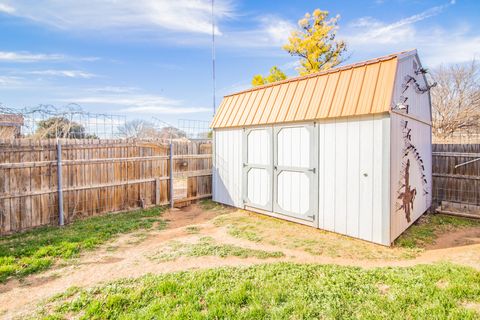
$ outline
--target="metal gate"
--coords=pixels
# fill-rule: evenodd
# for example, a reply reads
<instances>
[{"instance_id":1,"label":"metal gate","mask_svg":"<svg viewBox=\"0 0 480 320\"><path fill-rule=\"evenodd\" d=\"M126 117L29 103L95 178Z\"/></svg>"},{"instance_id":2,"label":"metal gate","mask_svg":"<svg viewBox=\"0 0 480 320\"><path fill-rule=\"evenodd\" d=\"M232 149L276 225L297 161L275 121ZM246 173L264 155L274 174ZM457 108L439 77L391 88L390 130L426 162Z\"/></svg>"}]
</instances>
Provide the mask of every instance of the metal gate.
<instances>
[{"instance_id":1,"label":"metal gate","mask_svg":"<svg viewBox=\"0 0 480 320\"><path fill-rule=\"evenodd\" d=\"M244 131L243 170L244 182L243 186L244 204L248 207L256 208L297 219L304 223L316 225L318 221L317 203L318 199L317 176L317 142L314 125L303 125L281 126L283 127L249 129Z\"/></svg>"}]
</instances>

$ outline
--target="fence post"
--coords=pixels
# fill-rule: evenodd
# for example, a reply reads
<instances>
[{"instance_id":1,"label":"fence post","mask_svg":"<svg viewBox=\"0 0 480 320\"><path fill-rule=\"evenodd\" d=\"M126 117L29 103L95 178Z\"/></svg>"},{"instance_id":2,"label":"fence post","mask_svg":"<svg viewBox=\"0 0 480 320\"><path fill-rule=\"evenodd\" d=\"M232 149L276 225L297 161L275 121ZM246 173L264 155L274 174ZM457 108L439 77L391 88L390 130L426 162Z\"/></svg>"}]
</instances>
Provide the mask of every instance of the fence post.
<instances>
[{"instance_id":1,"label":"fence post","mask_svg":"<svg viewBox=\"0 0 480 320\"><path fill-rule=\"evenodd\" d=\"M170 187L170 207L173 208L174 206L174 183L173 178L174 180L173 173L173 167L174 169L173 160L173 145L171 141L170 144L170 150L169 154L170 162L170 181L169 179Z\"/></svg>"},{"instance_id":2,"label":"fence post","mask_svg":"<svg viewBox=\"0 0 480 320\"><path fill-rule=\"evenodd\" d=\"M58 195L59 225L62 226L64 225L63 198L62 171L62 149L60 140L57 137L57 176L58 180L57 183L58 191Z\"/></svg>"},{"instance_id":3,"label":"fence post","mask_svg":"<svg viewBox=\"0 0 480 320\"><path fill-rule=\"evenodd\" d=\"M157 206L160 205L160 180L161 179L157 178L155 180L155 203Z\"/></svg>"}]
</instances>

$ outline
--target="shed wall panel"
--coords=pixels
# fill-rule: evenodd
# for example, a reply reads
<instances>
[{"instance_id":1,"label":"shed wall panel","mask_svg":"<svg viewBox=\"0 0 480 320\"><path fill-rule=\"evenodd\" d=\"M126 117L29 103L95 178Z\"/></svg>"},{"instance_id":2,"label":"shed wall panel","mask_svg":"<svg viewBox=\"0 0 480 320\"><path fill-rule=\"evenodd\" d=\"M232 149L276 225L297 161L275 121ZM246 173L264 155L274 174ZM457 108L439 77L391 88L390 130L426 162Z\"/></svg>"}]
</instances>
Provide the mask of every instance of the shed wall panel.
<instances>
[{"instance_id":1,"label":"shed wall panel","mask_svg":"<svg viewBox=\"0 0 480 320\"><path fill-rule=\"evenodd\" d=\"M348 150L348 121L338 121L335 125L335 130L337 134L335 134L335 143L336 147L335 154L335 179L334 181L335 185L334 189L335 195L335 231L343 234L347 234L347 200L348 196L346 191L348 186L347 174L348 170L347 168Z\"/></svg>"},{"instance_id":2,"label":"shed wall panel","mask_svg":"<svg viewBox=\"0 0 480 320\"><path fill-rule=\"evenodd\" d=\"M335 174L336 152L335 136L342 133L336 133L336 125L335 121L329 121L318 125L324 128L325 137L319 137L324 139L324 149L319 151L320 157L322 157L324 162L323 174L322 177L323 181L319 182L324 184L323 192L324 192L323 198L324 202L318 205L323 208L323 229L331 231L335 231L335 219L336 215L335 208Z\"/></svg>"},{"instance_id":3,"label":"shed wall panel","mask_svg":"<svg viewBox=\"0 0 480 320\"><path fill-rule=\"evenodd\" d=\"M416 91L416 86L418 85L420 89L425 89L427 84L423 75L421 74L415 74L414 66L417 65L417 69L421 67L417 54L405 57L398 62L394 88L393 90L392 107L399 103L403 103L408 106L408 113L411 115L429 123L431 122L431 115L430 96L428 92L424 93L420 93ZM414 79L407 83L411 76Z\"/></svg>"},{"instance_id":4,"label":"shed wall panel","mask_svg":"<svg viewBox=\"0 0 480 320\"><path fill-rule=\"evenodd\" d=\"M398 114L391 114L391 170L390 174L391 178L391 243L430 207L432 188L431 127L426 124ZM408 202L408 194L413 195L413 199ZM405 180L408 174L408 182ZM409 205L409 210L405 207Z\"/></svg>"},{"instance_id":5,"label":"shed wall panel","mask_svg":"<svg viewBox=\"0 0 480 320\"><path fill-rule=\"evenodd\" d=\"M388 198L383 197L382 190L390 188L384 173L389 171L389 158L384 156L384 152L388 152L390 140L387 132L389 120L388 116L373 115L367 116L326 120L319 122L319 228L386 245L390 245Z\"/></svg>"},{"instance_id":6,"label":"shed wall panel","mask_svg":"<svg viewBox=\"0 0 480 320\"><path fill-rule=\"evenodd\" d=\"M346 167L347 175L347 209L347 234L354 237L358 237L359 227L358 229L359 219L359 213L360 211L359 206L360 198L359 194L360 168L360 143L350 143L347 148L347 169ZM348 129L347 127L348 141L356 141L360 135L360 126L358 121L347 121Z\"/></svg>"},{"instance_id":7,"label":"shed wall panel","mask_svg":"<svg viewBox=\"0 0 480 320\"><path fill-rule=\"evenodd\" d=\"M321 229L325 229L325 207L324 209L325 201L325 157L319 152L325 152L326 148L325 138L326 138L325 130L326 126L324 125L318 125L318 155L319 153L318 159L319 163L318 168L318 186L319 194L318 198L319 202L318 209L318 227ZM322 122L326 123L327 121Z\"/></svg>"},{"instance_id":8,"label":"shed wall panel","mask_svg":"<svg viewBox=\"0 0 480 320\"><path fill-rule=\"evenodd\" d=\"M242 190L242 166L243 168L242 158L243 130L239 129L229 129L227 130L215 130L214 139L215 153L214 157L213 172L214 187L213 200L217 202L241 208L243 207Z\"/></svg>"},{"instance_id":9,"label":"shed wall panel","mask_svg":"<svg viewBox=\"0 0 480 320\"><path fill-rule=\"evenodd\" d=\"M369 117L360 121L360 134L358 143L360 144L360 182L359 186L360 192L359 213L359 238L371 241L372 236L373 206L373 170L374 166L373 159L374 148L373 143L374 138L373 125L374 127L373 117Z\"/></svg>"}]
</instances>

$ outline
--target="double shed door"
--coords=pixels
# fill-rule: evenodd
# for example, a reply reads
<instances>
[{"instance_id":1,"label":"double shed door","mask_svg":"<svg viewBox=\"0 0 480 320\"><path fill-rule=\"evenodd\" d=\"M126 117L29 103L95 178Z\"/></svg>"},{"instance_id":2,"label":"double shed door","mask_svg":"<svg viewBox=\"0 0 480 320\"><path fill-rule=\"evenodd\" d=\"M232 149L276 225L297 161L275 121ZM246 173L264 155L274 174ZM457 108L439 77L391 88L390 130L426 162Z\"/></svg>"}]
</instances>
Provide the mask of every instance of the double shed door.
<instances>
[{"instance_id":1,"label":"double shed door","mask_svg":"<svg viewBox=\"0 0 480 320\"><path fill-rule=\"evenodd\" d=\"M248 129L244 130L244 142L243 151L244 163L243 176L244 185L243 190L244 202L246 206L272 212L296 219L307 224L318 224L318 214L317 205L318 201L317 172L318 156L316 128L314 124L300 124L302 125L280 126Z\"/></svg>"}]
</instances>

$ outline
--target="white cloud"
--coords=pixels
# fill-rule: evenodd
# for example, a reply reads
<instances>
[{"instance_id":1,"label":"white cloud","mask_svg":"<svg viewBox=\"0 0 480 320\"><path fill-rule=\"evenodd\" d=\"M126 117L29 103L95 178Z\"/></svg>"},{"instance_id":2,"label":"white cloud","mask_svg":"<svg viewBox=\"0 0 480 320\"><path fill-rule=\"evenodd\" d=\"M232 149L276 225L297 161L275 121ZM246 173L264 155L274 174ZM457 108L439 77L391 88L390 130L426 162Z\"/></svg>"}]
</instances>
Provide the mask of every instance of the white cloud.
<instances>
[{"instance_id":1,"label":"white cloud","mask_svg":"<svg viewBox=\"0 0 480 320\"><path fill-rule=\"evenodd\" d=\"M282 45L286 43L293 29L297 28L292 22L284 19L272 16L266 16L261 19L261 25L262 29L264 29L267 36L274 44L278 45Z\"/></svg>"},{"instance_id":2,"label":"white cloud","mask_svg":"<svg viewBox=\"0 0 480 320\"><path fill-rule=\"evenodd\" d=\"M198 107L199 108L184 106L182 101L168 98L159 95L143 94L113 94L108 95L102 95L78 98L64 99L61 101L89 105L98 105L121 106L124 107L115 111L125 113L154 114L187 114L211 111L209 110L211 109Z\"/></svg>"},{"instance_id":3,"label":"white cloud","mask_svg":"<svg viewBox=\"0 0 480 320\"><path fill-rule=\"evenodd\" d=\"M443 5L436 6L414 15L392 22L387 22L370 17L362 17L347 25L345 29L340 30L338 38L346 40L350 52L357 53L370 57L381 54L386 54L398 51L417 48L425 66L435 66L441 63L452 63L468 61L480 54L480 37L471 31L469 27L464 25L454 29L446 29L442 27L429 26L420 28L415 24L419 22L439 14L456 3L451 1Z\"/></svg>"},{"instance_id":4,"label":"white cloud","mask_svg":"<svg viewBox=\"0 0 480 320\"><path fill-rule=\"evenodd\" d=\"M254 29L239 31L226 31L223 36L218 39L219 46L241 48L271 48L275 47L279 49L286 43L291 32L296 26L289 20L276 16L269 15L265 16L257 17L258 26Z\"/></svg>"},{"instance_id":5,"label":"white cloud","mask_svg":"<svg viewBox=\"0 0 480 320\"><path fill-rule=\"evenodd\" d=\"M101 59L97 57L74 57L61 54L32 53L27 51L12 52L6 51L0 51L0 62L11 62L28 63L48 61L63 61L70 60L91 62L96 61Z\"/></svg>"},{"instance_id":6,"label":"white cloud","mask_svg":"<svg viewBox=\"0 0 480 320\"><path fill-rule=\"evenodd\" d=\"M92 88L87 89L87 91L102 94L120 94L131 93L139 91L139 88L135 87L121 86L104 86L106 87Z\"/></svg>"},{"instance_id":7,"label":"white cloud","mask_svg":"<svg viewBox=\"0 0 480 320\"><path fill-rule=\"evenodd\" d=\"M100 96L93 96L74 99L76 103L102 104L129 105L145 106L148 105L179 105L180 101L167 98L162 96L154 95L104 95Z\"/></svg>"},{"instance_id":8,"label":"white cloud","mask_svg":"<svg viewBox=\"0 0 480 320\"><path fill-rule=\"evenodd\" d=\"M10 0L4 5L10 7L9 3L15 3L15 7L11 14L61 29L76 30L96 30L115 29L144 31L148 29L158 30L158 28L174 31L197 33L211 33L211 0L138 0L134 1L128 0L90 0L87 6L83 1L73 0L58 1L54 0L47 0L34 2L28 1L16 1ZM233 15L233 7L229 0L216 0L215 5L215 12L217 21ZM221 32L217 29L217 33Z\"/></svg>"},{"instance_id":9,"label":"white cloud","mask_svg":"<svg viewBox=\"0 0 480 320\"><path fill-rule=\"evenodd\" d=\"M6 4L0 3L0 12L2 12L6 13L11 14L15 12L15 8L13 8L13 7Z\"/></svg>"},{"instance_id":10,"label":"white cloud","mask_svg":"<svg viewBox=\"0 0 480 320\"><path fill-rule=\"evenodd\" d=\"M65 59L65 55L53 54L37 54L26 52L10 52L0 51L0 61L9 62L33 62L44 61L61 60Z\"/></svg>"},{"instance_id":11,"label":"white cloud","mask_svg":"<svg viewBox=\"0 0 480 320\"><path fill-rule=\"evenodd\" d=\"M0 87L13 86L20 84L21 80L20 82L21 79L17 77L5 76L0 76Z\"/></svg>"},{"instance_id":12,"label":"white cloud","mask_svg":"<svg viewBox=\"0 0 480 320\"><path fill-rule=\"evenodd\" d=\"M28 74L44 76L64 77L71 78L80 78L87 79L95 77L97 75L79 70L35 70L37 71L33 71L25 72Z\"/></svg>"},{"instance_id":13,"label":"white cloud","mask_svg":"<svg viewBox=\"0 0 480 320\"><path fill-rule=\"evenodd\" d=\"M415 35L416 31L413 25L416 23L439 14L452 4L448 3L443 5L432 7L422 12L399 20L391 23L385 23L370 17L363 17L356 20L346 27L358 31L346 38L350 44L359 44L375 42L384 44L395 43L399 41L412 39Z\"/></svg>"},{"instance_id":14,"label":"white cloud","mask_svg":"<svg viewBox=\"0 0 480 320\"><path fill-rule=\"evenodd\" d=\"M279 68L284 71L288 71L295 70L301 66L300 62L299 60L295 60L286 63L280 66Z\"/></svg>"},{"instance_id":15,"label":"white cloud","mask_svg":"<svg viewBox=\"0 0 480 320\"><path fill-rule=\"evenodd\" d=\"M118 112L131 113L154 114L190 114L195 113L208 112L212 110L209 108L197 108L189 107L167 106L157 106L151 105L153 106L133 107L126 108L118 110L120 111Z\"/></svg>"}]
</instances>

